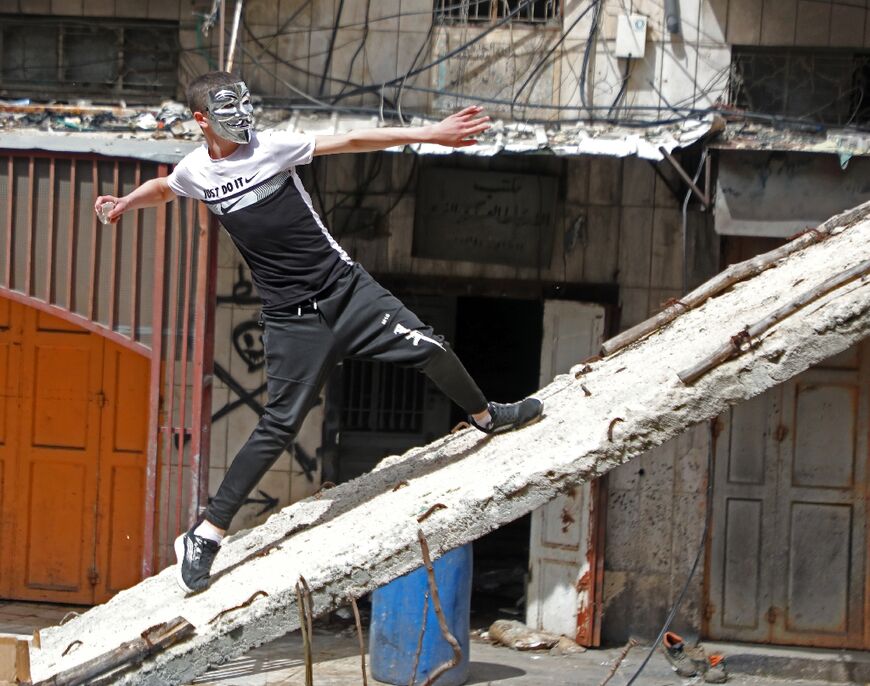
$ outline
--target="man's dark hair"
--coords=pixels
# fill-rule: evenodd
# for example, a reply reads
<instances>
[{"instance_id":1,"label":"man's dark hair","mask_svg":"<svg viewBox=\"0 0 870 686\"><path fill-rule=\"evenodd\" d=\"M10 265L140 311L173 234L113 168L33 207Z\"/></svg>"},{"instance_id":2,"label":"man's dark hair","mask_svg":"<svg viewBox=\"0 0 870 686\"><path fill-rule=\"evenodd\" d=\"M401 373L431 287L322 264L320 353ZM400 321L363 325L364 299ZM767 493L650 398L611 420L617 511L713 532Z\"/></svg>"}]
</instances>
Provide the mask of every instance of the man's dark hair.
<instances>
[{"instance_id":1,"label":"man's dark hair","mask_svg":"<svg viewBox=\"0 0 870 686\"><path fill-rule=\"evenodd\" d=\"M222 86L227 86L239 82L241 79L237 76L225 71L213 71L204 74L196 78L188 85L186 93L189 107L192 112L198 112L205 113L207 109L209 91Z\"/></svg>"}]
</instances>

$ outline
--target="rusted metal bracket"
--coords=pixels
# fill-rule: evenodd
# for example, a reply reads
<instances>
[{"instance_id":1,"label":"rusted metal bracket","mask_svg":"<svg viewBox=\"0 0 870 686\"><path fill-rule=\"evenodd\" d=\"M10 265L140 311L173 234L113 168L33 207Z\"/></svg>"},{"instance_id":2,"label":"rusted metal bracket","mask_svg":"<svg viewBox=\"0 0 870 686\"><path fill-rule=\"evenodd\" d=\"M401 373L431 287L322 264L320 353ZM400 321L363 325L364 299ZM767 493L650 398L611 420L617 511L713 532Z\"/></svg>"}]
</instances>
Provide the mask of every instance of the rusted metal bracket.
<instances>
[{"instance_id":1,"label":"rusted metal bracket","mask_svg":"<svg viewBox=\"0 0 870 686\"><path fill-rule=\"evenodd\" d=\"M715 277L673 303L668 303L665 310L610 339L602 345L601 352L603 357L609 356L663 327L688 310L698 307L709 299L722 293L736 283L752 278L773 266L790 255L815 243L825 240L836 227L848 226L865 217L870 208L870 203L852 209L833 217L814 229L804 232L784 245L771 251L730 266ZM584 368L574 376L578 378L591 369Z\"/></svg>"},{"instance_id":2,"label":"rusted metal bracket","mask_svg":"<svg viewBox=\"0 0 870 686\"><path fill-rule=\"evenodd\" d=\"M708 155L706 161L707 168L705 172L705 178L707 182L707 192L702 192L695 183L687 172L683 169L678 160L671 155L664 146L660 146L659 151L675 170L702 204L705 210L710 207L709 189L710 169L710 158Z\"/></svg>"},{"instance_id":3,"label":"rusted metal bracket","mask_svg":"<svg viewBox=\"0 0 870 686\"><path fill-rule=\"evenodd\" d=\"M847 270L826 280L775 310L759 321L730 337L728 342L697 364L678 373L680 379L685 385L690 385L713 368L739 355L757 345L758 338L772 327L808 304L833 291L857 279L870 277L870 260L866 260Z\"/></svg>"}]
</instances>

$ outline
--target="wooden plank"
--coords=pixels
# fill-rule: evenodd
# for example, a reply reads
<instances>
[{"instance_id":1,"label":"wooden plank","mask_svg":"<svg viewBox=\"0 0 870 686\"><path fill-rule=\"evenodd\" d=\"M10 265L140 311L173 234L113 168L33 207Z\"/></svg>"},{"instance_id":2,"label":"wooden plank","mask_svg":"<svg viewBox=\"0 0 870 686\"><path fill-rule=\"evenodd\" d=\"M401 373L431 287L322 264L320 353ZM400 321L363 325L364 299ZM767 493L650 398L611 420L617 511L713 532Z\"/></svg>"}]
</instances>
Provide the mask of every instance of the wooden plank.
<instances>
[{"instance_id":1,"label":"wooden plank","mask_svg":"<svg viewBox=\"0 0 870 686\"><path fill-rule=\"evenodd\" d=\"M0 636L0 686L23 684L29 684L31 680L29 643L26 639L10 636Z\"/></svg>"},{"instance_id":2,"label":"wooden plank","mask_svg":"<svg viewBox=\"0 0 870 686\"><path fill-rule=\"evenodd\" d=\"M8 683L15 683L17 676L17 638L13 637L5 636L0 638L0 685Z\"/></svg>"}]
</instances>

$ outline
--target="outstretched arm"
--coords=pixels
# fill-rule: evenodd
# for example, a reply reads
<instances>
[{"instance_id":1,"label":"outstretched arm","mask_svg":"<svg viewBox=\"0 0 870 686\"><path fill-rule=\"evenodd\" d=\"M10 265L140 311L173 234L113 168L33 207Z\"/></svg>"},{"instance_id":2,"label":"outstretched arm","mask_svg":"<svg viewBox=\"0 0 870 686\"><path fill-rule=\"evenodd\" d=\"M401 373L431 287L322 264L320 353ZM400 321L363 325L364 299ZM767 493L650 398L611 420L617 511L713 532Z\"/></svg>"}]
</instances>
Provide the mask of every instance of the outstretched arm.
<instances>
[{"instance_id":1,"label":"outstretched arm","mask_svg":"<svg viewBox=\"0 0 870 686\"><path fill-rule=\"evenodd\" d=\"M490 126L488 116L483 116L481 106L470 106L454 114L435 124L421 127L397 127L352 131L345 134L316 136L314 156L350 152L373 152L396 146L417 143L433 143L451 147L463 147L477 143L474 136L487 130Z\"/></svg>"},{"instance_id":2,"label":"outstretched arm","mask_svg":"<svg viewBox=\"0 0 870 686\"><path fill-rule=\"evenodd\" d=\"M170 201L177 196L169 187L165 177L159 177L145 182L125 196L119 197L108 195L102 195L97 198L94 207L95 211L99 216L101 204L108 202L114 203L114 208L106 215L111 223L116 223L124 212L137 209L159 205Z\"/></svg>"}]
</instances>

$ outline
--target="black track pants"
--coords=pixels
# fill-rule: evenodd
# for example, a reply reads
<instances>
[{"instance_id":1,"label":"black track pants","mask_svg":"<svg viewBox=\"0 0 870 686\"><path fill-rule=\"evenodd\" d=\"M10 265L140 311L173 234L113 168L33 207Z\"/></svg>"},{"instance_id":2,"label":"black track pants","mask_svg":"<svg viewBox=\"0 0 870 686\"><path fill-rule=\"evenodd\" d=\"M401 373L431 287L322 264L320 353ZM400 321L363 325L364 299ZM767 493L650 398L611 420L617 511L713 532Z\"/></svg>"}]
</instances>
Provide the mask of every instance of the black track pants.
<instances>
[{"instance_id":1,"label":"black track pants","mask_svg":"<svg viewBox=\"0 0 870 686\"><path fill-rule=\"evenodd\" d=\"M396 363L417 368L427 374L439 388L468 414L480 413L486 406L486 399L449 346L394 296L380 285L360 265L355 265L317 300L317 310L284 317L266 316L263 338L266 360L268 403L253 433L234 459L206 513L207 520L219 528L227 529L244 500L293 439L335 365L348 356Z\"/></svg>"}]
</instances>

